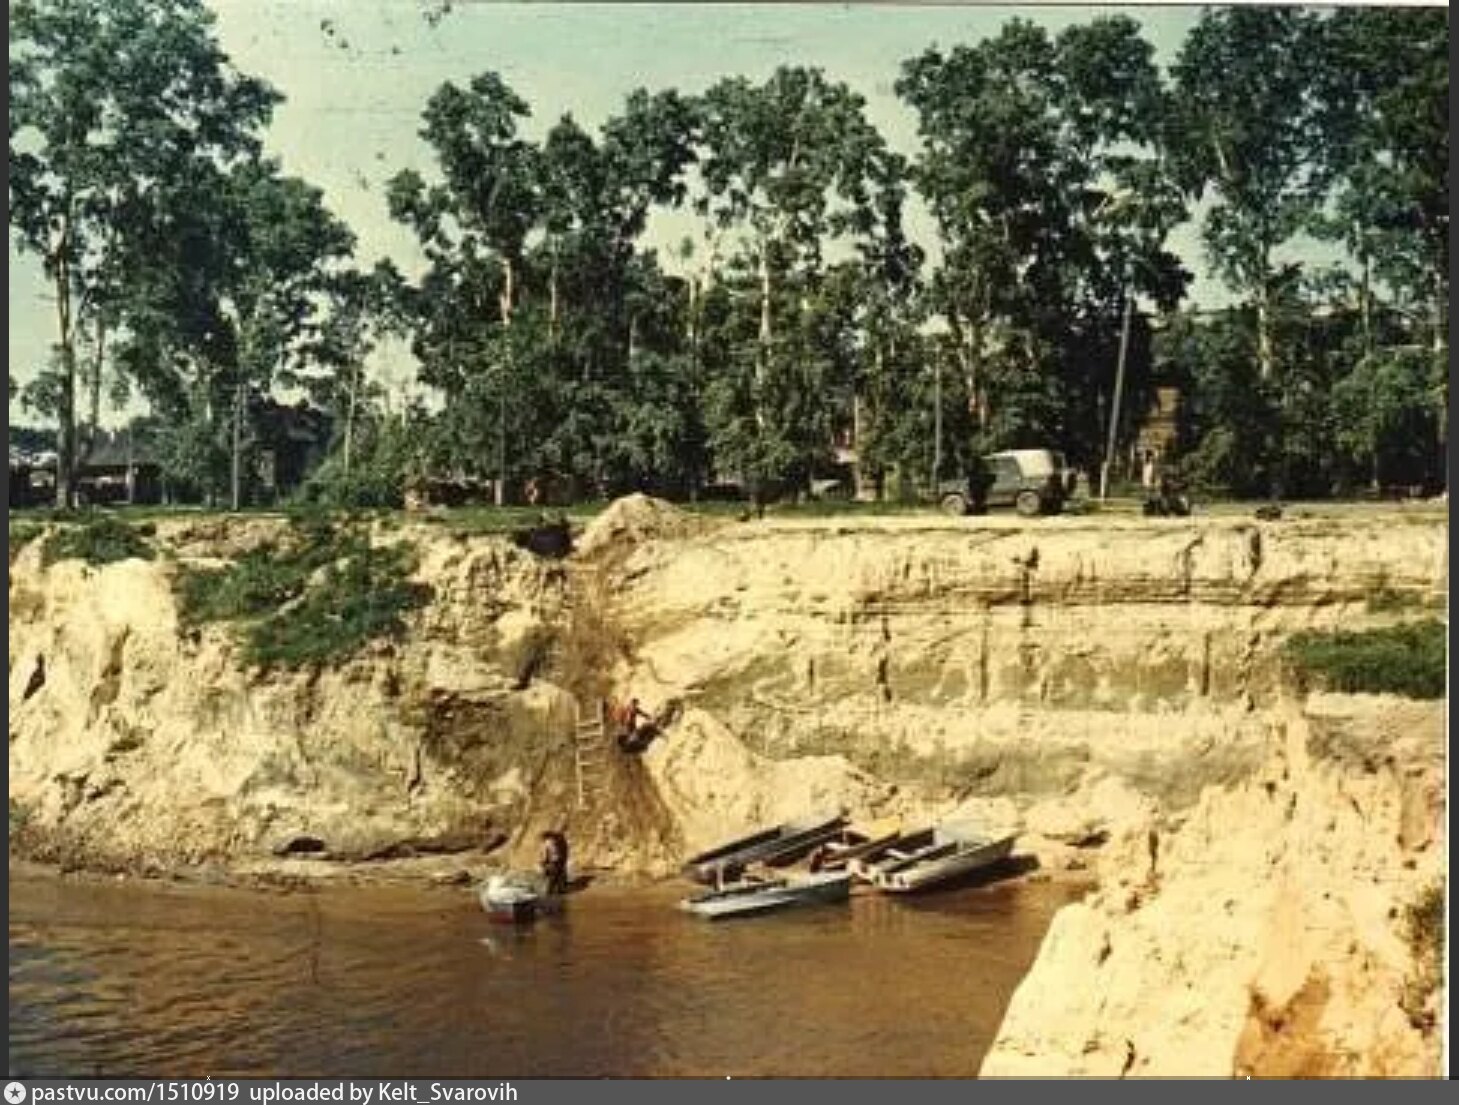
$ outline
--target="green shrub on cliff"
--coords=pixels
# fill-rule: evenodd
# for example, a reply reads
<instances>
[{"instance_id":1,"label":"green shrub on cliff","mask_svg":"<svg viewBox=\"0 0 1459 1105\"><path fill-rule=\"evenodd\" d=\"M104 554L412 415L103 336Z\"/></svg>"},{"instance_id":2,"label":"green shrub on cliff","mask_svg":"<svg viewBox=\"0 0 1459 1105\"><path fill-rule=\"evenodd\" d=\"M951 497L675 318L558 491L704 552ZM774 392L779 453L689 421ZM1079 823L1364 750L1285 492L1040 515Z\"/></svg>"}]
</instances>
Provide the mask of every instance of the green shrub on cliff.
<instances>
[{"instance_id":1,"label":"green shrub on cliff","mask_svg":"<svg viewBox=\"0 0 1459 1105\"><path fill-rule=\"evenodd\" d=\"M408 579L415 563L409 550L400 546L365 547L339 563L326 566L321 577L297 602L250 626L244 645L249 661L262 666L296 667L330 662L350 655L372 639L398 635L404 628L403 614L428 602L428 589Z\"/></svg>"},{"instance_id":2,"label":"green shrub on cliff","mask_svg":"<svg viewBox=\"0 0 1459 1105\"><path fill-rule=\"evenodd\" d=\"M295 517L285 541L246 552L225 569L183 569L174 584L184 625L211 622L238 622L245 657L259 666L297 667L343 660L371 639L398 634L404 628L403 614L428 602L429 590L409 580L414 567L414 552L407 546L374 547L364 534L335 524L320 516L308 514Z\"/></svg>"},{"instance_id":3,"label":"green shrub on cliff","mask_svg":"<svg viewBox=\"0 0 1459 1105\"><path fill-rule=\"evenodd\" d=\"M295 520L283 544L269 544L244 553L225 569L185 569L177 576L176 591L184 621L188 624L253 619L270 613L303 594L312 576L325 566L363 553L369 548L368 541L358 533L341 530L320 518L308 517Z\"/></svg>"},{"instance_id":4,"label":"green shrub on cliff","mask_svg":"<svg viewBox=\"0 0 1459 1105\"><path fill-rule=\"evenodd\" d=\"M1440 621L1431 619L1358 632L1301 632L1287 640L1283 650L1299 672L1329 690L1353 693L1389 693L1428 699L1444 697L1446 676L1446 629Z\"/></svg>"},{"instance_id":5,"label":"green shrub on cliff","mask_svg":"<svg viewBox=\"0 0 1459 1105\"><path fill-rule=\"evenodd\" d=\"M44 527L36 523L10 521L8 531L8 559L12 564L21 551L44 532Z\"/></svg>"},{"instance_id":6,"label":"green shrub on cliff","mask_svg":"<svg viewBox=\"0 0 1459 1105\"><path fill-rule=\"evenodd\" d=\"M96 567L132 558L147 560L155 559L155 551L145 538L146 530L133 527L115 517L103 515L76 525L60 526L46 537L41 552L42 564L47 567L61 560L79 559Z\"/></svg>"}]
</instances>

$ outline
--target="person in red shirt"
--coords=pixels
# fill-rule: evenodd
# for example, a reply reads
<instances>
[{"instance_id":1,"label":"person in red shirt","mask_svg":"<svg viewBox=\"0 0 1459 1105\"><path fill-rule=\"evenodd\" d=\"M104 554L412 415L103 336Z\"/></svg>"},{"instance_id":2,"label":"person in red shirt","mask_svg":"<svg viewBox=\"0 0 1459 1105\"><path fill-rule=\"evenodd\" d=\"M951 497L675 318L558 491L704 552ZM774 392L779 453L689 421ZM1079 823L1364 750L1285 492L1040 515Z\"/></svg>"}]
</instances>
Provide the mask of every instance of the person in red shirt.
<instances>
[{"instance_id":1,"label":"person in red shirt","mask_svg":"<svg viewBox=\"0 0 1459 1105\"><path fill-rule=\"evenodd\" d=\"M640 719L645 722L651 721L651 716L641 709L639 700L633 696L617 708L614 720L619 747L624 751L636 751L638 742L642 734L639 724Z\"/></svg>"}]
</instances>

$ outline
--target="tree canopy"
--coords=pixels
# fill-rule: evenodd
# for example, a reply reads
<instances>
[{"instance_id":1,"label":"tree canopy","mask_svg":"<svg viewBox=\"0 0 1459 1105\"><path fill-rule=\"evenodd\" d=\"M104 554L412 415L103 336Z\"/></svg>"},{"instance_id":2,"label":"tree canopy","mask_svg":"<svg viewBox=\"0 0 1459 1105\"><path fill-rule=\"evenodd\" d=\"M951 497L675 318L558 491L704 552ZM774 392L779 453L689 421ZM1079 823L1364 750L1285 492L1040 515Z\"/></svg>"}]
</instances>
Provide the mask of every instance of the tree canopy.
<instances>
[{"instance_id":1,"label":"tree canopy","mask_svg":"<svg viewBox=\"0 0 1459 1105\"><path fill-rule=\"evenodd\" d=\"M856 89L819 68L784 65L760 80L729 76L695 93L637 88L594 129L569 115L543 117L492 67L436 88L418 116L431 164L393 172L384 206L418 240L426 265L409 280L392 263L357 263L354 236L311 182L288 174L263 148L280 92L231 66L202 0L22 0L11 7L10 211L13 240L39 258L56 300L54 356L24 397L57 426L58 502L66 504L106 396L134 389L159 417L157 439L175 480L238 507L255 496L271 397L301 393L333 419L326 477L339 492L388 501L411 473L492 479L502 497L545 479L583 497L636 488L689 496L717 480L803 491L824 476L849 478L863 494L914 493L994 447L1049 446L1094 469L1111 438L1127 458L1158 385L1181 390L1179 452L1194 479L1233 492L1326 494L1376 483L1431 484L1442 478L1448 347L1447 10L1215 8L1204 11L1167 73L1134 18L1102 14L1054 33L1018 17L984 40L929 48L902 63L894 88L918 123L914 149L892 149ZM389 412L365 364L385 338L408 341L433 407ZM1209 267L1238 300L1220 313L1190 310L1190 275L1170 246L1172 231L1196 215ZM650 234L658 215L675 210L695 231L675 249ZM1332 242L1342 262L1320 269L1291 248L1310 235ZM914 205L930 215L934 240L914 241L906 223Z\"/></svg>"}]
</instances>

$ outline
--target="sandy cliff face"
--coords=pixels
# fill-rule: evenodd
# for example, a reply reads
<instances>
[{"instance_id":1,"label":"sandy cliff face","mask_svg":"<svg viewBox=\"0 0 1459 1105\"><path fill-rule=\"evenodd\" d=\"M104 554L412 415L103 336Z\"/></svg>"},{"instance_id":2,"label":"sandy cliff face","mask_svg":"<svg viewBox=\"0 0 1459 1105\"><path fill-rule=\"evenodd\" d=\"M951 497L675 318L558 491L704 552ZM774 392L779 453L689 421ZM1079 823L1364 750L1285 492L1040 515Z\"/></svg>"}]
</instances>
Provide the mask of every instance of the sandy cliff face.
<instances>
[{"instance_id":1,"label":"sandy cliff face","mask_svg":"<svg viewBox=\"0 0 1459 1105\"><path fill-rule=\"evenodd\" d=\"M1275 656L1293 630L1376 622L1365 606L1375 586L1431 603L1446 585L1446 537L1441 525L1311 522L1044 520L1031 525L997 517L948 523L909 518L850 525L781 523L729 527L696 538L642 547L620 567L618 618L636 647L629 681L652 698L682 697L717 718L758 754L775 759L836 755L878 779L942 804L1015 797L1029 833L1077 840L1130 815L1143 818L1141 795L1171 809L1190 805L1208 784L1239 781L1262 761L1274 727L1270 710L1286 678Z\"/></svg>"},{"instance_id":2,"label":"sandy cliff face","mask_svg":"<svg viewBox=\"0 0 1459 1105\"><path fill-rule=\"evenodd\" d=\"M1209 789L1174 832L1150 830L1125 836L1101 856L1099 891L1058 914L1033 969L1019 988L982 1069L983 1075L1210 1076L1356 1076L1435 1075L1440 1068L1439 991L1426 988L1406 928L1407 908L1442 882L1447 866L1443 826L1443 709L1438 704L1331 697L1284 709L1280 736L1256 775L1236 787Z\"/></svg>"},{"instance_id":3,"label":"sandy cliff face","mask_svg":"<svg viewBox=\"0 0 1459 1105\"><path fill-rule=\"evenodd\" d=\"M226 630L182 631L171 595L171 561L127 562L98 570L68 561L43 570L33 544L10 572L11 795L33 819L100 853L172 859L257 853L316 838L335 855L356 856L569 820L603 863L664 869L680 852L761 822L839 803L862 815L936 816L955 807L1025 831L1028 846L1045 854L1192 803L1207 785L1244 779L1266 756L1282 677L1274 650L1293 629L1376 620L1364 606L1375 585L1428 602L1447 584L1443 526L1398 520L1249 522L894 518L850 523L705 523L636 496L597 519L570 562L541 561L495 538L460 539L423 526L390 537L416 542L433 599L402 642L378 645L336 671L263 674L244 670ZM615 764L603 808L577 809L571 750L573 713L613 688L634 690L650 708L681 701L685 716L641 761ZM269 538L271 522L176 525L162 540L182 560L230 557Z\"/></svg>"},{"instance_id":4,"label":"sandy cliff face","mask_svg":"<svg viewBox=\"0 0 1459 1105\"><path fill-rule=\"evenodd\" d=\"M84 861L166 865L315 849L349 858L480 843L520 823L535 791L565 786L556 753L571 730L573 702L561 687L521 680L525 667L560 616L564 592L553 570L500 542L467 545L448 540L425 544L420 574L436 594L404 643L379 643L336 671L264 674L244 669L227 630L212 626L194 634L179 628L168 561L128 561L98 569L71 560L41 569L37 547L28 548L10 570L10 797L32 829L51 831L52 844ZM235 551L184 532L176 544L193 555Z\"/></svg>"}]
</instances>

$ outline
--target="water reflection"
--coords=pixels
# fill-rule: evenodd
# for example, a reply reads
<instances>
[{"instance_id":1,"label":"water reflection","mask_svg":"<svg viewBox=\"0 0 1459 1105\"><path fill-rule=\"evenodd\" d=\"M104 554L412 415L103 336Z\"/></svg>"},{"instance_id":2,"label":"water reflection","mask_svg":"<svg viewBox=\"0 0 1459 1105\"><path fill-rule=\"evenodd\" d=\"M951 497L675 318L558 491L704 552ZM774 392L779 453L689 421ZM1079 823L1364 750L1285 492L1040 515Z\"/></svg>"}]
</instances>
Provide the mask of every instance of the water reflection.
<instances>
[{"instance_id":1,"label":"water reflection","mask_svg":"<svg viewBox=\"0 0 1459 1105\"><path fill-rule=\"evenodd\" d=\"M20 876L12 882L10 912L10 1074L91 1074L500 1077L752 1075L966 1076L975 1073L1013 988L1031 960L1052 913L1071 893L1055 886L1003 884L905 900L861 895L842 905L714 925L674 911L682 886L633 891L596 888L576 898L568 914L521 929L488 924L469 893L353 889L285 896Z\"/></svg>"}]
</instances>

